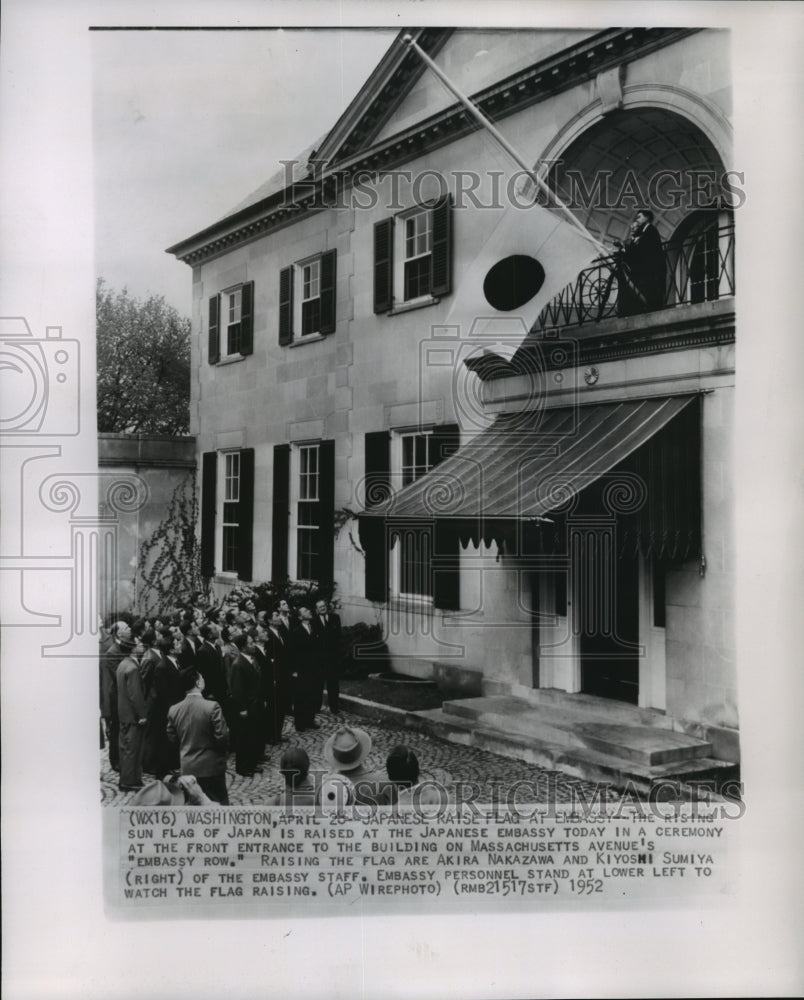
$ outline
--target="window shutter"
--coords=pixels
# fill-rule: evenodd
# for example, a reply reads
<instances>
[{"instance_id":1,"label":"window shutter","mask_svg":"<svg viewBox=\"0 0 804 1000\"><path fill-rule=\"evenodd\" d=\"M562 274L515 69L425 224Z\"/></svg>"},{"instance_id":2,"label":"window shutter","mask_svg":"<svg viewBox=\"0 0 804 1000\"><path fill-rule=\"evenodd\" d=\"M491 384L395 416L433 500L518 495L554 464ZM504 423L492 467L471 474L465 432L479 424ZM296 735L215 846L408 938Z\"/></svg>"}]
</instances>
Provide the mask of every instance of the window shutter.
<instances>
[{"instance_id":1,"label":"window shutter","mask_svg":"<svg viewBox=\"0 0 804 1000\"><path fill-rule=\"evenodd\" d=\"M320 334L325 335L334 333L336 321L336 287L337 273L336 260L337 252L333 250L321 255L321 307Z\"/></svg>"},{"instance_id":2,"label":"window shutter","mask_svg":"<svg viewBox=\"0 0 804 1000\"><path fill-rule=\"evenodd\" d=\"M290 445L276 445L274 449L274 459L272 505L272 579L275 584L288 579L288 551L290 464Z\"/></svg>"},{"instance_id":3,"label":"window shutter","mask_svg":"<svg viewBox=\"0 0 804 1000\"><path fill-rule=\"evenodd\" d=\"M388 545L386 537L386 524L384 518L361 516L359 520L359 532L360 542L365 554L365 598L375 602L385 603L388 599Z\"/></svg>"},{"instance_id":4,"label":"window shutter","mask_svg":"<svg viewBox=\"0 0 804 1000\"><path fill-rule=\"evenodd\" d=\"M436 203L432 210L432 242L431 265L431 294L439 296L449 295L451 291L452 267L452 213L451 196L447 195Z\"/></svg>"},{"instance_id":5,"label":"window shutter","mask_svg":"<svg viewBox=\"0 0 804 1000\"><path fill-rule=\"evenodd\" d=\"M209 317L208 340L208 360L209 364L216 364L219 360L220 356L219 337L219 314L220 300L218 294L209 298Z\"/></svg>"},{"instance_id":6,"label":"window shutter","mask_svg":"<svg viewBox=\"0 0 804 1000\"><path fill-rule=\"evenodd\" d=\"M239 580L252 581L254 497L254 468L255 462L254 449L245 449L240 451L240 498L238 506L237 557L237 571Z\"/></svg>"},{"instance_id":7,"label":"window shutter","mask_svg":"<svg viewBox=\"0 0 804 1000\"><path fill-rule=\"evenodd\" d=\"M460 442L460 432L458 424L442 424L433 429L430 455L431 459L431 466L434 467L458 450Z\"/></svg>"},{"instance_id":8,"label":"window shutter","mask_svg":"<svg viewBox=\"0 0 804 1000\"><path fill-rule=\"evenodd\" d=\"M433 602L435 607L442 610L458 610L460 606L459 542L457 528L453 523L436 519L435 524L433 554Z\"/></svg>"},{"instance_id":9,"label":"window shutter","mask_svg":"<svg viewBox=\"0 0 804 1000\"><path fill-rule=\"evenodd\" d=\"M389 431L365 433L365 457L364 504L367 509L389 498L391 494L390 461L390 446L391 440Z\"/></svg>"},{"instance_id":10,"label":"window shutter","mask_svg":"<svg viewBox=\"0 0 804 1000\"><path fill-rule=\"evenodd\" d=\"M318 583L332 583L334 575L334 507L335 485L335 440L320 441L319 450L319 499L317 507L320 543Z\"/></svg>"},{"instance_id":11,"label":"window shutter","mask_svg":"<svg viewBox=\"0 0 804 1000\"><path fill-rule=\"evenodd\" d=\"M392 308L393 300L393 217L374 224L374 314L387 313Z\"/></svg>"},{"instance_id":12,"label":"window shutter","mask_svg":"<svg viewBox=\"0 0 804 1000\"><path fill-rule=\"evenodd\" d=\"M365 595L367 599L384 603L388 596L388 557L384 518L360 518L360 536L365 555ZM387 499L391 494L390 459L390 431L369 432L365 436L365 505L367 509Z\"/></svg>"},{"instance_id":13,"label":"window shutter","mask_svg":"<svg viewBox=\"0 0 804 1000\"><path fill-rule=\"evenodd\" d=\"M435 523L433 571L433 603L436 608L444 610L458 610L460 606L459 538L454 525L437 519ZM443 424L433 429L431 452L432 467L436 466L458 450L460 437L458 424Z\"/></svg>"},{"instance_id":14,"label":"window shutter","mask_svg":"<svg viewBox=\"0 0 804 1000\"><path fill-rule=\"evenodd\" d=\"M289 266L280 271L279 292L279 344L284 346L290 344L293 338L293 267Z\"/></svg>"},{"instance_id":15,"label":"window shutter","mask_svg":"<svg viewBox=\"0 0 804 1000\"><path fill-rule=\"evenodd\" d=\"M217 454L215 451L202 454L201 520L201 572L203 577L208 578L213 576L215 572L215 531L216 509Z\"/></svg>"},{"instance_id":16,"label":"window shutter","mask_svg":"<svg viewBox=\"0 0 804 1000\"><path fill-rule=\"evenodd\" d=\"M240 354L245 356L253 353L254 291L254 282L250 281L243 284L241 294L241 313Z\"/></svg>"}]
</instances>

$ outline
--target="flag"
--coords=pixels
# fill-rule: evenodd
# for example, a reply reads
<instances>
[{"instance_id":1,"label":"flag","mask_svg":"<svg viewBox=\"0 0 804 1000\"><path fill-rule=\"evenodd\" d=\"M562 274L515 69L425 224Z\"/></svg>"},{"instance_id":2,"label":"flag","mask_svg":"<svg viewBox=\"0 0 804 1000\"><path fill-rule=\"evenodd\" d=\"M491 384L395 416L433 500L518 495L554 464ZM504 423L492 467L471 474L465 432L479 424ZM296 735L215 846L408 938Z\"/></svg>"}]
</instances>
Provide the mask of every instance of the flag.
<instances>
[{"instance_id":1,"label":"flag","mask_svg":"<svg viewBox=\"0 0 804 1000\"><path fill-rule=\"evenodd\" d=\"M459 339L480 345L498 343L494 353L510 355L518 347L533 325L542 309L600 253L600 249L571 224L552 211L534 202L528 208L509 205L478 251L474 260L462 277L446 320L446 326L460 326Z\"/></svg>"}]
</instances>

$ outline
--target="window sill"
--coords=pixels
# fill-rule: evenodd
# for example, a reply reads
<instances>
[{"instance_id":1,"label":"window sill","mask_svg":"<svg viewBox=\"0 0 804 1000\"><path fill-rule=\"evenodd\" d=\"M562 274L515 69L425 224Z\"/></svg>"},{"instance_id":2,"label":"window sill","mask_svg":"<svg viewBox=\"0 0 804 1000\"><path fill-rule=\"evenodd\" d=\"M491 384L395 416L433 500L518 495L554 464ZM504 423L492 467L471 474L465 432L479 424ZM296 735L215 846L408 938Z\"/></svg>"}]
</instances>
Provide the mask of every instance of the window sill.
<instances>
[{"instance_id":1,"label":"window sill","mask_svg":"<svg viewBox=\"0 0 804 1000\"><path fill-rule=\"evenodd\" d=\"M213 580L215 583L228 584L226 585L238 583L238 576L236 572L219 572L214 575Z\"/></svg>"},{"instance_id":2,"label":"window sill","mask_svg":"<svg viewBox=\"0 0 804 1000\"><path fill-rule=\"evenodd\" d=\"M389 607L401 610L424 610L435 611L432 597L428 597L411 595L398 595L392 595L389 601Z\"/></svg>"},{"instance_id":3,"label":"window sill","mask_svg":"<svg viewBox=\"0 0 804 1000\"><path fill-rule=\"evenodd\" d=\"M291 348L296 348L311 343L319 342L325 340L325 336L319 333L316 333L298 337L298 339L294 339L290 344L286 345Z\"/></svg>"},{"instance_id":4,"label":"window sill","mask_svg":"<svg viewBox=\"0 0 804 1000\"><path fill-rule=\"evenodd\" d=\"M216 363L216 366L224 366L246 360L245 359L247 355L237 354L220 358Z\"/></svg>"},{"instance_id":5,"label":"window sill","mask_svg":"<svg viewBox=\"0 0 804 1000\"><path fill-rule=\"evenodd\" d=\"M427 295L401 303L392 307L388 314L392 316L437 304L441 301L439 296Z\"/></svg>"}]
</instances>

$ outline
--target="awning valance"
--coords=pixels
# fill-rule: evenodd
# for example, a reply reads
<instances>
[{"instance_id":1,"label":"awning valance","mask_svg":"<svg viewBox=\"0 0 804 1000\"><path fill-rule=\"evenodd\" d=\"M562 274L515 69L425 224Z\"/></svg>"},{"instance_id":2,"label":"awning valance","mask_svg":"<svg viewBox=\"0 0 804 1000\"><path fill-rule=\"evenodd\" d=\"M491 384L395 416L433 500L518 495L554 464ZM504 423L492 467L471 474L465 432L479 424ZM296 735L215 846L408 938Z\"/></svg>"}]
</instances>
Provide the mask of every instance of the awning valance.
<instances>
[{"instance_id":1,"label":"awning valance","mask_svg":"<svg viewBox=\"0 0 804 1000\"><path fill-rule=\"evenodd\" d=\"M545 524L586 513L614 515L618 519L620 548L628 547L665 558L688 557L700 549L699 395L659 397L499 415L492 425L417 481L394 493L383 503L361 515L361 520L380 516L390 523L451 522L462 541L509 537L514 523Z\"/></svg>"}]
</instances>

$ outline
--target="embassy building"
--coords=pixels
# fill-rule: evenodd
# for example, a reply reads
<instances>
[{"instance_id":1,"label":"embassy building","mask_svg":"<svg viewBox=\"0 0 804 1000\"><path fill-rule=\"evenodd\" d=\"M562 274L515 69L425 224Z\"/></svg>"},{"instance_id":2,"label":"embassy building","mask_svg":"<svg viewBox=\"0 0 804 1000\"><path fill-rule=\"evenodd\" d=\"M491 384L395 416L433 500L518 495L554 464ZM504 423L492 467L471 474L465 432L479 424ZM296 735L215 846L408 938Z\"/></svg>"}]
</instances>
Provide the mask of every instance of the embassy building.
<instances>
[{"instance_id":1,"label":"embassy building","mask_svg":"<svg viewBox=\"0 0 804 1000\"><path fill-rule=\"evenodd\" d=\"M505 254L505 215L526 213L537 189L400 34L332 130L219 221L169 249L193 271L192 418L201 488L201 534L204 569L220 596L239 581L334 580L345 623L380 621L395 671L436 680L448 696L442 710L420 713L411 723L459 740L585 776L646 788L667 777L685 782L733 777L739 756L733 616L734 566L732 475L735 309L734 216L744 197L731 155L729 34L709 29L499 30L425 28L406 32L493 124L589 232L604 244L626 239L636 209L649 206L664 249L666 270L662 298L649 309L624 309L623 272L591 250L526 323L514 307L554 264L553 238L534 246L537 276L525 265L495 284L491 273ZM511 307L509 322L459 316L467 280ZM568 228L561 211L533 209ZM481 262L490 273L486 282L472 278Z\"/></svg>"}]
</instances>

